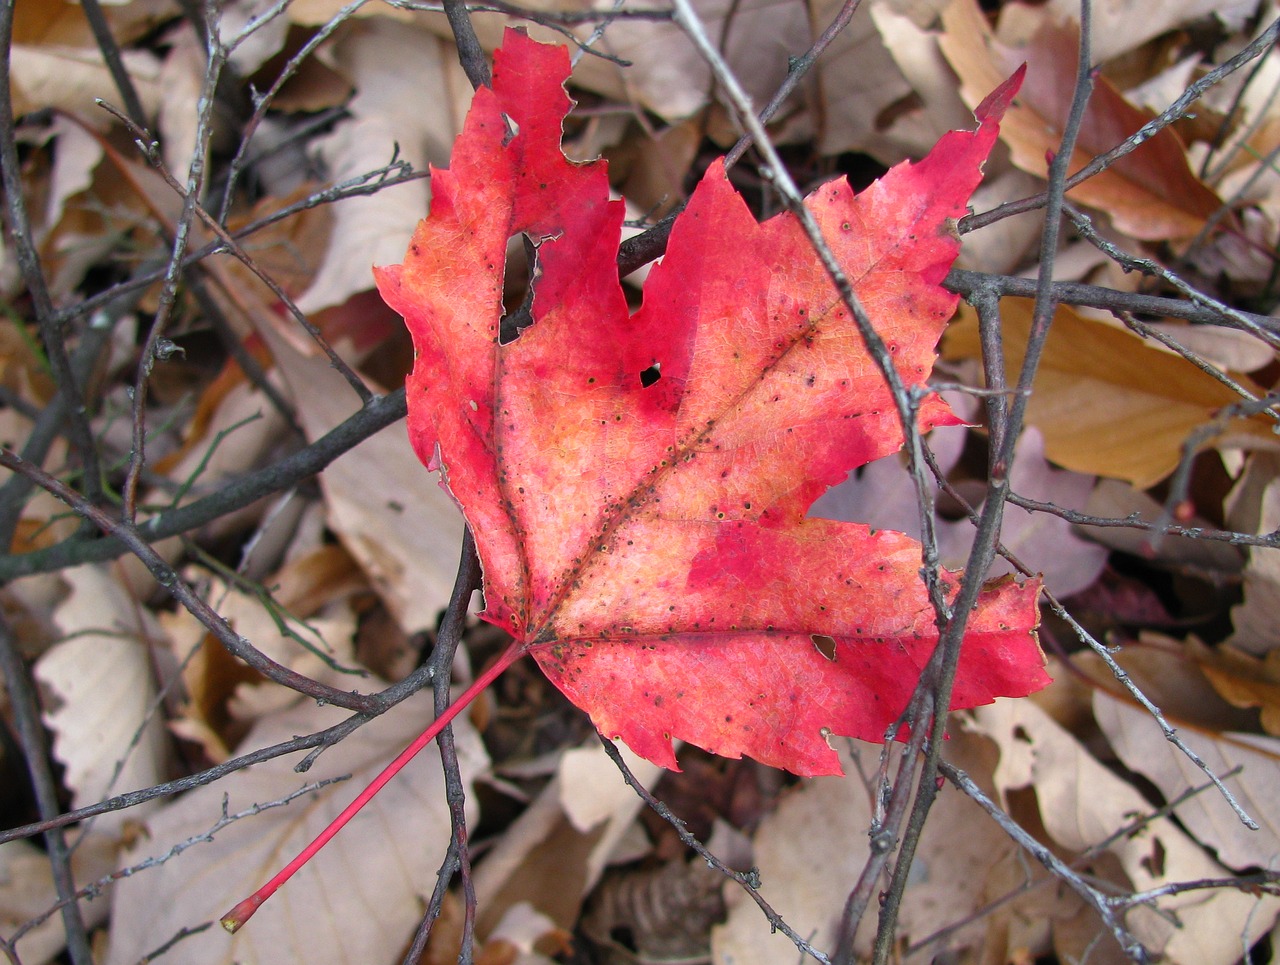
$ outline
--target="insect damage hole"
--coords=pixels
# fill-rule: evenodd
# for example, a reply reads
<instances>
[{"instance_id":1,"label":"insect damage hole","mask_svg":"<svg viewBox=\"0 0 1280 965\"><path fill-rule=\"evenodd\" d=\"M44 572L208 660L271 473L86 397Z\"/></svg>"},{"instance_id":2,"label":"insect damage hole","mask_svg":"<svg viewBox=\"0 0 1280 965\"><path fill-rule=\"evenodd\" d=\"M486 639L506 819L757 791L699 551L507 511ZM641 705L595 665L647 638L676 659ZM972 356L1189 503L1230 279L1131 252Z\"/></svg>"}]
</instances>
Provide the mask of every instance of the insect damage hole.
<instances>
[{"instance_id":1,"label":"insect damage hole","mask_svg":"<svg viewBox=\"0 0 1280 965\"><path fill-rule=\"evenodd\" d=\"M520 130L519 125L512 117L504 112L501 116L505 126L506 130L502 144L505 148L518 135Z\"/></svg>"},{"instance_id":2,"label":"insect damage hole","mask_svg":"<svg viewBox=\"0 0 1280 965\"><path fill-rule=\"evenodd\" d=\"M811 634L811 640L820 654L828 660L834 662L836 655L836 641L830 636L819 634Z\"/></svg>"},{"instance_id":3,"label":"insect damage hole","mask_svg":"<svg viewBox=\"0 0 1280 965\"><path fill-rule=\"evenodd\" d=\"M505 345L515 340L522 330L533 323L532 309L535 293L535 284L540 273L538 262L538 244L528 235L523 233L509 238L506 247L507 253L503 276L503 303L504 313L499 322L499 342Z\"/></svg>"},{"instance_id":4,"label":"insect damage hole","mask_svg":"<svg viewBox=\"0 0 1280 965\"><path fill-rule=\"evenodd\" d=\"M639 373L639 377L642 387L646 388L658 382L661 377L661 363L656 360L653 364Z\"/></svg>"}]
</instances>

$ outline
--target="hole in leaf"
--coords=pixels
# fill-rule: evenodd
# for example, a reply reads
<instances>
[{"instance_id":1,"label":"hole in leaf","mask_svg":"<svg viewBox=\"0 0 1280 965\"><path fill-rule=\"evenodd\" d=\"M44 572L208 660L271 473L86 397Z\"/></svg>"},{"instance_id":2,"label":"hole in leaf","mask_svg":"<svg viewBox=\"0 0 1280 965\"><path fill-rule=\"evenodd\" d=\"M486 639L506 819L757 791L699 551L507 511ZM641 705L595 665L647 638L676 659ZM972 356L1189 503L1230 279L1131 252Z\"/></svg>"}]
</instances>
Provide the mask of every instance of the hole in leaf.
<instances>
[{"instance_id":1,"label":"hole in leaf","mask_svg":"<svg viewBox=\"0 0 1280 965\"><path fill-rule=\"evenodd\" d=\"M811 639L819 653L827 659L834 662L836 651L836 641L830 636L818 634L811 634Z\"/></svg>"},{"instance_id":2,"label":"hole in leaf","mask_svg":"<svg viewBox=\"0 0 1280 965\"><path fill-rule=\"evenodd\" d=\"M651 366L640 372L639 376L642 387L648 387L658 382L661 377L660 369L661 363L656 361Z\"/></svg>"},{"instance_id":3,"label":"hole in leaf","mask_svg":"<svg viewBox=\"0 0 1280 965\"><path fill-rule=\"evenodd\" d=\"M521 331L533 323L532 309L535 291L535 282L539 274L537 245L526 233L508 239L506 263L504 267L503 286L504 313L499 324L499 344L506 344L515 340Z\"/></svg>"},{"instance_id":4,"label":"hole in leaf","mask_svg":"<svg viewBox=\"0 0 1280 965\"><path fill-rule=\"evenodd\" d=\"M506 132L502 144L503 147L507 146L519 133L519 126L517 122L507 114L503 112L502 117L506 128Z\"/></svg>"}]
</instances>

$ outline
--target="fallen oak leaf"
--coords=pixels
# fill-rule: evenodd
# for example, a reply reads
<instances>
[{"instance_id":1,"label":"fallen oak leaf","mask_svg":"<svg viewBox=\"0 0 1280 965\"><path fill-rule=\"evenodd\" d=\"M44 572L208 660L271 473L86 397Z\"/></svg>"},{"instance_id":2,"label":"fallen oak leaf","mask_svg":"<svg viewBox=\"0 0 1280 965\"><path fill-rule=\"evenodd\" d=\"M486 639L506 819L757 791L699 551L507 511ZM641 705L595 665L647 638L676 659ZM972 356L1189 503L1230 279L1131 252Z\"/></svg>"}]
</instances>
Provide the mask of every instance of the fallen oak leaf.
<instances>
[{"instance_id":1,"label":"fallen oak leaf","mask_svg":"<svg viewBox=\"0 0 1280 965\"><path fill-rule=\"evenodd\" d=\"M624 205L610 201L604 162L571 163L560 150L568 53L510 32L495 58L494 87L479 89L447 170L434 170L431 214L416 230L404 264L375 271L383 298L406 317L417 353L407 388L410 441L464 509L483 566L487 620L512 632L514 643L302 856L222 920L233 931L471 697L525 652L606 733L652 762L676 769L672 739L688 740L725 757L749 756L803 775L840 773L831 735L879 739L902 712L938 639L935 614L920 578L921 546L904 535L804 516L811 502L853 467L897 450L904 437L889 390L801 227L789 214L758 224L715 162L699 185L646 285L644 306L631 317L614 267ZM843 179L824 186L806 202L874 320L908 388L923 387L957 298L939 286L960 247L954 230L1020 78L1015 75L980 106L978 131L948 133L926 160L899 166L856 198ZM968 707L1034 691L1049 682L1036 639L1038 582L1003 581L986 588L968 622L951 706ZM515 338L503 340L503 272L508 240L525 234L537 248L532 320ZM919 410L921 429L957 421L943 401L928 395ZM957 576L942 572L944 590L954 598Z\"/></svg>"}]
</instances>

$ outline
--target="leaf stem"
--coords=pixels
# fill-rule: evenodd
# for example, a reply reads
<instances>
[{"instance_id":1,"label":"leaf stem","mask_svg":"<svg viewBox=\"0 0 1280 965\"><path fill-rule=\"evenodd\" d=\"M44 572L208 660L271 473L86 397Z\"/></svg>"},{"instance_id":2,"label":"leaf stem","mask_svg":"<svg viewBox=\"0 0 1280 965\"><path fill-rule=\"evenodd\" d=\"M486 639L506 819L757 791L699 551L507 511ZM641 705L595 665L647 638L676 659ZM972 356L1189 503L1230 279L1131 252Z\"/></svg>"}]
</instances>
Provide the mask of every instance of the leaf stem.
<instances>
[{"instance_id":1,"label":"leaf stem","mask_svg":"<svg viewBox=\"0 0 1280 965\"><path fill-rule=\"evenodd\" d=\"M526 652L525 647L513 642L492 665L482 672L445 711L441 714L376 777L327 827L291 861L265 884L220 919L222 926L233 934L287 881L317 853L406 765L442 731L451 721L512 664Z\"/></svg>"}]
</instances>

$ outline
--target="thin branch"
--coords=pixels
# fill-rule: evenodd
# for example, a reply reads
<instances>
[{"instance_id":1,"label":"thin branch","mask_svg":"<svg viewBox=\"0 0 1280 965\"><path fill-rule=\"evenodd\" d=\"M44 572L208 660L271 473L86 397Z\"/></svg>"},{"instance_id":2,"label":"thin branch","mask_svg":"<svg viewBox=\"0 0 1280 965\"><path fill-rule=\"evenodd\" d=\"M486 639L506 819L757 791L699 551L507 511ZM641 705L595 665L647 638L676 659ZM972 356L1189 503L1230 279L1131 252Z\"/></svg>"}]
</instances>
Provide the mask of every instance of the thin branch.
<instances>
[{"instance_id":1,"label":"thin branch","mask_svg":"<svg viewBox=\"0 0 1280 965\"><path fill-rule=\"evenodd\" d=\"M302 65L332 34L340 25L344 23L370 0L352 0L325 23L286 63L268 91L262 94L253 93L254 110L242 127L238 149L228 166L222 201L217 214L217 221L224 225L229 215L236 185L254 135L282 87L293 77ZM145 127L145 123L138 123L139 127Z\"/></svg>"},{"instance_id":2,"label":"thin branch","mask_svg":"<svg viewBox=\"0 0 1280 965\"><path fill-rule=\"evenodd\" d=\"M216 492L189 504L155 514L137 525L133 531L138 539L150 543L198 528L267 496L289 489L320 472L335 460L384 428L404 418L406 412L405 391L402 387L387 395L378 397L315 442L266 467L227 484ZM0 582L38 573L53 572L68 566L114 559L132 550L123 539L112 536L104 539L70 538L51 547L19 555L0 555Z\"/></svg>"},{"instance_id":3,"label":"thin branch","mask_svg":"<svg viewBox=\"0 0 1280 965\"><path fill-rule=\"evenodd\" d=\"M464 895L464 927L459 965L470 963L474 934L476 899L471 873L465 810L465 785L461 777L452 724L443 729L437 739L444 772L446 796L453 831L448 851L437 876L437 884L411 946L404 959L405 965L416 965L423 953L433 925L441 911L444 893L455 872L461 873ZM441 623L434 650L428 663L432 673L436 716L440 717L448 710L450 699L451 668L465 629L469 603L473 593L481 588L481 571L471 531L467 529L464 534L458 570L451 598Z\"/></svg>"},{"instance_id":4,"label":"thin branch","mask_svg":"<svg viewBox=\"0 0 1280 965\"><path fill-rule=\"evenodd\" d=\"M146 126L147 116L132 80L125 65L107 19L98 0L81 0L81 6L108 70L123 102L126 114L139 126Z\"/></svg>"},{"instance_id":5,"label":"thin branch","mask_svg":"<svg viewBox=\"0 0 1280 965\"><path fill-rule=\"evenodd\" d=\"M202 82L197 121L186 185L182 192L183 204L176 226L172 248L158 300L158 306L141 351L132 389L132 452L122 488L124 519L132 524L136 517L137 490L146 460L146 410L151 371L161 339L167 330L174 308L197 201L203 190L206 172L205 167L212 130L213 104L226 53L216 36L216 25L209 21L206 70ZM215 11L207 11L210 19Z\"/></svg>"},{"instance_id":6,"label":"thin branch","mask_svg":"<svg viewBox=\"0 0 1280 965\"><path fill-rule=\"evenodd\" d=\"M369 697L337 689L309 678L273 660L258 650L244 637L236 633L216 611L205 602L141 536L136 528L127 522L112 517L39 468L26 462L10 450L0 447L0 466L25 475L107 533L119 539L145 565L157 582L214 635L226 650L272 680L308 696L352 710L368 711L375 705Z\"/></svg>"},{"instance_id":7,"label":"thin branch","mask_svg":"<svg viewBox=\"0 0 1280 965\"><path fill-rule=\"evenodd\" d=\"M362 404L369 402L373 394L363 381L337 353L317 327L306 318L292 298L277 282L261 269L247 252L222 225L197 202L192 203L184 194L185 190L169 172L161 156L158 143L149 139L148 132L137 128L127 119L108 106L98 103L122 121L136 138L135 142L148 162L184 202L184 212L189 204L191 209L220 240L227 250L264 283L284 308L325 354L330 364L344 379L356 394Z\"/></svg>"}]
</instances>

